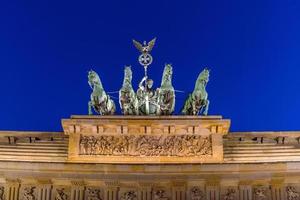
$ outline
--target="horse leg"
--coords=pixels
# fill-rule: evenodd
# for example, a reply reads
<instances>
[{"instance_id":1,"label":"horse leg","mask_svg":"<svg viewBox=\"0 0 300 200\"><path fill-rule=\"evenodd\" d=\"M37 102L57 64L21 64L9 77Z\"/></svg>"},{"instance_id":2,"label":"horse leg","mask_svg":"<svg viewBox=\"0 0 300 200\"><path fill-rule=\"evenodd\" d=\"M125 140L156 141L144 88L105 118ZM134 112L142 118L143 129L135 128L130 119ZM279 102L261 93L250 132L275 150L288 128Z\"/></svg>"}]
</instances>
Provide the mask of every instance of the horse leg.
<instances>
[{"instance_id":1,"label":"horse leg","mask_svg":"<svg viewBox=\"0 0 300 200\"><path fill-rule=\"evenodd\" d=\"M94 114L92 112L92 102L90 100L88 103L88 114L90 115Z\"/></svg>"},{"instance_id":2,"label":"horse leg","mask_svg":"<svg viewBox=\"0 0 300 200\"><path fill-rule=\"evenodd\" d=\"M192 102L192 115L198 115L200 110L198 108L197 110L196 102Z\"/></svg>"},{"instance_id":3,"label":"horse leg","mask_svg":"<svg viewBox=\"0 0 300 200\"><path fill-rule=\"evenodd\" d=\"M116 109L115 102L114 104L113 100L109 101L111 102L111 110L110 114L113 115L115 113Z\"/></svg>"},{"instance_id":4,"label":"horse leg","mask_svg":"<svg viewBox=\"0 0 300 200\"><path fill-rule=\"evenodd\" d=\"M210 103L209 100L206 100L205 105L205 109L203 113L204 115L208 115L209 103Z\"/></svg>"}]
</instances>

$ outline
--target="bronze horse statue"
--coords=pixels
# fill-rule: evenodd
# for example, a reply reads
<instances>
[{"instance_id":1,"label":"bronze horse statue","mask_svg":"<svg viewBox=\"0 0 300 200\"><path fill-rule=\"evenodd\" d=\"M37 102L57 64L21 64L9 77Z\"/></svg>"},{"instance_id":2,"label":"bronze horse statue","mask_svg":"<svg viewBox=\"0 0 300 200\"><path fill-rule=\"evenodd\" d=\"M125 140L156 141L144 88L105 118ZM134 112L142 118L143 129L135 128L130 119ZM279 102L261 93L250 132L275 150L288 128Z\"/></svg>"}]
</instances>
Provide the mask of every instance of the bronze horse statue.
<instances>
[{"instance_id":1,"label":"bronze horse statue","mask_svg":"<svg viewBox=\"0 0 300 200\"><path fill-rule=\"evenodd\" d=\"M207 115L208 113L209 105L208 94L206 90L206 86L209 80L209 71L206 67L199 75L195 84L195 86L194 90L188 97L181 112L185 115L197 115L202 113L203 115Z\"/></svg>"},{"instance_id":2,"label":"bronze horse statue","mask_svg":"<svg viewBox=\"0 0 300 200\"><path fill-rule=\"evenodd\" d=\"M114 101L111 99L109 95L107 95L103 87L100 79L98 75L95 71L91 70L88 73L88 82L92 90L91 97L90 95L90 100L88 103L88 107L89 115L93 114L92 113L92 109L93 107L95 112L101 115L110 115L114 114L116 109Z\"/></svg>"}]
</instances>

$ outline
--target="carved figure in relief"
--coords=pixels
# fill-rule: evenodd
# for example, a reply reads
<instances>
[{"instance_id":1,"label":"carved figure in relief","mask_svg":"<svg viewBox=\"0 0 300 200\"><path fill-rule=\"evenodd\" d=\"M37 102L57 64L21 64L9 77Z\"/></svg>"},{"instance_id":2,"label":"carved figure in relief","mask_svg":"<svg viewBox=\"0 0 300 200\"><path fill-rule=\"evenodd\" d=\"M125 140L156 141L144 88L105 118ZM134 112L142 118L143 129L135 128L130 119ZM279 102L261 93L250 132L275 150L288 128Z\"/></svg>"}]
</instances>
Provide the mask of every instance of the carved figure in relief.
<instances>
[{"instance_id":1,"label":"carved figure in relief","mask_svg":"<svg viewBox=\"0 0 300 200\"><path fill-rule=\"evenodd\" d=\"M0 187L0 200L4 200L4 187Z\"/></svg>"},{"instance_id":2,"label":"carved figure in relief","mask_svg":"<svg viewBox=\"0 0 300 200\"><path fill-rule=\"evenodd\" d=\"M119 103L123 114L126 115L138 115L138 101L136 95L132 86L132 71L130 66L126 66L124 72L124 78L122 87L119 91Z\"/></svg>"},{"instance_id":3,"label":"carved figure in relief","mask_svg":"<svg viewBox=\"0 0 300 200\"><path fill-rule=\"evenodd\" d=\"M103 87L100 79L98 75L95 71L91 70L88 73L88 82L92 90L93 90L91 94L91 99L88 104L88 108L90 116L92 113L92 109L93 107L95 112L101 115L110 115L114 114L115 110L116 110L114 101L111 99L109 95L107 95Z\"/></svg>"},{"instance_id":4,"label":"carved figure in relief","mask_svg":"<svg viewBox=\"0 0 300 200\"><path fill-rule=\"evenodd\" d=\"M168 135L170 136L163 135L159 136L155 135L133 135L111 136L106 135L98 136L84 136L80 135L80 155L111 155L120 156L124 155L131 156L191 156L212 155L212 146L211 141L209 136L191 135Z\"/></svg>"},{"instance_id":5,"label":"carved figure in relief","mask_svg":"<svg viewBox=\"0 0 300 200\"><path fill-rule=\"evenodd\" d=\"M157 115L170 115L173 113L175 106L175 91L172 84L172 76L173 72L172 67L170 64L166 64L164 70L163 74L160 88L157 89L157 105L158 103L157 110Z\"/></svg>"},{"instance_id":6,"label":"carved figure in relief","mask_svg":"<svg viewBox=\"0 0 300 200\"><path fill-rule=\"evenodd\" d=\"M203 200L205 199L205 195L203 191L198 187L194 187L192 188L191 188L190 192L191 200Z\"/></svg>"},{"instance_id":7,"label":"carved figure in relief","mask_svg":"<svg viewBox=\"0 0 300 200\"><path fill-rule=\"evenodd\" d=\"M262 187L257 187L259 188L255 188L254 191L255 200L267 200L266 188Z\"/></svg>"},{"instance_id":8,"label":"carved figure in relief","mask_svg":"<svg viewBox=\"0 0 300 200\"><path fill-rule=\"evenodd\" d=\"M24 189L23 198L21 199L26 200L36 200L36 197L34 195L34 191L36 187L25 187Z\"/></svg>"},{"instance_id":9,"label":"carved figure in relief","mask_svg":"<svg viewBox=\"0 0 300 200\"><path fill-rule=\"evenodd\" d=\"M187 115L197 115L203 113L203 115L207 115L208 113L209 105L208 94L206 90L206 86L209 80L209 70L205 68L199 75L195 84L195 86L194 91L190 94L185 102L184 106L182 110L182 114Z\"/></svg>"},{"instance_id":10,"label":"carved figure in relief","mask_svg":"<svg viewBox=\"0 0 300 200\"><path fill-rule=\"evenodd\" d=\"M169 200L169 197L168 199L167 194L165 190L161 189L154 191L154 195L153 200Z\"/></svg>"},{"instance_id":11,"label":"carved figure in relief","mask_svg":"<svg viewBox=\"0 0 300 200\"><path fill-rule=\"evenodd\" d=\"M286 187L287 195L288 200L300 200L300 196L298 192L297 192L295 187L289 186L287 188Z\"/></svg>"},{"instance_id":12,"label":"carved figure in relief","mask_svg":"<svg viewBox=\"0 0 300 200\"><path fill-rule=\"evenodd\" d=\"M126 191L128 192L124 192L120 198L120 200L137 200L137 195L135 191Z\"/></svg>"},{"instance_id":13,"label":"carved figure in relief","mask_svg":"<svg viewBox=\"0 0 300 200\"><path fill-rule=\"evenodd\" d=\"M56 193L57 191L55 198L55 200L68 200L68 196L65 192L64 188L60 188L62 189L56 189Z\"/></svg>"},{"instance_id":14,"label":"carved figure in relief","mask_svg":"<svg viewBox=\"0 0 300 200\"><path fill-rule=\"evenodd\" d=\"M228 188L225 195L223 196L223 200L235 200L235 196L236 190L233 188Z\"/></svg>"},{"instance_id":15,"label":"carved figure in relief","mask_svg":"<svg viewBox=\"0 0 300 200\"><path fill-rule=\"evenodd\" d=\"M87 200L102 200L101 196L101 192L100 189L88 188L87 191Z\"/></svg>"}]
</instances>

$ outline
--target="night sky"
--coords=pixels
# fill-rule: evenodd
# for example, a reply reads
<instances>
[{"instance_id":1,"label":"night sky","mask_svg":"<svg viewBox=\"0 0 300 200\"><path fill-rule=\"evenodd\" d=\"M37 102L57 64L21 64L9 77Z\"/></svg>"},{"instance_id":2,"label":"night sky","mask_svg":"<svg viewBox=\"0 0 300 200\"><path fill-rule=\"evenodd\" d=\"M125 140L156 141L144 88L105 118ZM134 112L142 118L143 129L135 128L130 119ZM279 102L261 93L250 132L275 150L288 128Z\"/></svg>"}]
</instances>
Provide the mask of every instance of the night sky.
<instances>
[{"instance_id":1,"label":"night sky","mask_svg":"<svg viewBox=\"0 0 300 200\"><path fill-rule=\"evenodd\" d=\"M98 1L5 1L0 2L0 130L24 130L61 131L60 120L74 114L87 114L87 107L91 90L87 82L87 71L93 69L99 73L106 91L114 92L119 90L122 84L124 65L131 65L133 72L133 83L135 90L143 75L143 69L138 63L137 58L139 53L132 44L132 38L141 41L157 37L157 41L152 53L154 60L149 69L149 75L154 81L155 88L160 85L163 68L166 63L171 63L174 71L173 82L175 89L185 91L185 93L177 93L176 114L180 110L188 93L192 91L197 77L204 67L209 67L211 71L210 81L207 86L210 102L209 115L221 115L232 120L231 131L261 131L300 130L300 0L258 0L244 1L240 0L208 1L167 1L163 0L153 1L124 0ZM114 100L118 104L118 94L113 93Z\"/></svg>"}]
</instances>

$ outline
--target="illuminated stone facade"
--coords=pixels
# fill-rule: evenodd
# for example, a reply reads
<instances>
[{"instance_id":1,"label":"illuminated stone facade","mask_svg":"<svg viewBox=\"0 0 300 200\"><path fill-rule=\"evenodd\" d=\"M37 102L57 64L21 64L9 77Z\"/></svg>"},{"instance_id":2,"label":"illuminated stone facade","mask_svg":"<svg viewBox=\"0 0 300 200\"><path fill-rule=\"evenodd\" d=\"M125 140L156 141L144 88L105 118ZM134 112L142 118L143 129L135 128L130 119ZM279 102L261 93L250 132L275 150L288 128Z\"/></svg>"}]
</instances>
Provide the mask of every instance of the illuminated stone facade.
<instances>
[{"instance_id":1,"label":"illuminated stone facade","mask_svg":"<svg viewBox=\"0 0 300 200\"><path fill-rule=\"evenodd\" d=\"M229 132L230 121L217 116L199 117L174 116L166 117L140 117L114 116L106 117L75 116L62 121L64 132L60 133L38 132L14 132L4 131L0 132L0 199L15 200L296 200L300 199L300 148L299 144L300 132L255 132L233 133Z\"/></svg>"}]
</instances>

